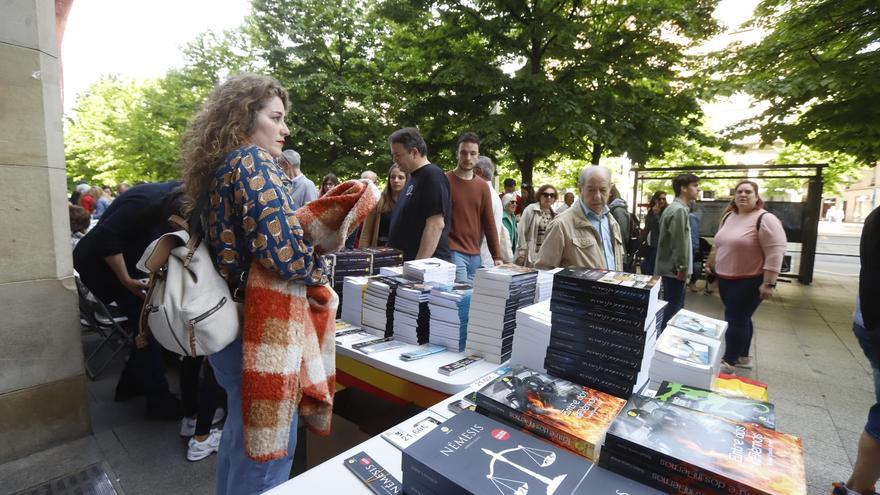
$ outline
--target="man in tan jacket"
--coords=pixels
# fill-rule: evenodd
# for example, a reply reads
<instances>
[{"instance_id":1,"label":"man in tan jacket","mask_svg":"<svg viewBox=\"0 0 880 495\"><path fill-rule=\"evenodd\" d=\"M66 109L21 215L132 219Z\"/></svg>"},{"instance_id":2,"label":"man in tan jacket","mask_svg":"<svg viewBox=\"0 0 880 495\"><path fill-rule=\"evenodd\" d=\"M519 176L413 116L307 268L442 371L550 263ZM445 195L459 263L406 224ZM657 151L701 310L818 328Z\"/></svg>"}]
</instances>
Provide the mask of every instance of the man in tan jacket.
<instances>
[{"instance_id":1,"label":"man in tan jacket","mask_svg":"<svg viewBox=\"0 0 880 495\"><path fill-rule=\"evenodd\" d=\"M573 266L622 270L624 249L619 226L608 209L607 202L611 186L611 174L608 168L597 166L588 166L580 171L578 183L580 198L566 210L557 216L551 224L539 251L535 266L542 269Z\"/></svg>"}]
</instances>

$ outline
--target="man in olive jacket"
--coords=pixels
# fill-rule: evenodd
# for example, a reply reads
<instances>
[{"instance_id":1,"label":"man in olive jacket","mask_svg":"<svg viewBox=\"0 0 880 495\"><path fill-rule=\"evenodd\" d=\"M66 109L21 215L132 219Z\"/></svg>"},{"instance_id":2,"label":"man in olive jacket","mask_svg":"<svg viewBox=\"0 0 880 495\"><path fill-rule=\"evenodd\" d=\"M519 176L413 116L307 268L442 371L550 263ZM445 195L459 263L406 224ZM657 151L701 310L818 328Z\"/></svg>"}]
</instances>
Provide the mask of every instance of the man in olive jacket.
<instances>
[{"instance_id":1,"label":"man in olive jacket","mask_svg":"<svg viewBox=\"0 0 880 495\"><path fill-rule=\"evenodd\" d=\"M609 196L611 185L611 174L607 168L598 166L587 166L580 172L578 184L581 195L569 208L557 216L550 225L536 259L535 266L542 269L570 266L622 270L624 249L619 226L606 204Z\"/></svg>"},{"instance_id":2,"label":"man in olive jacket","mask_svg":"<svg viewBox=\"0 0 880 495\"><path fill-rule=\"evenodd\" d=\"M693 253L692 252L690 227L688 217L688 203L697 199L699 192L699 178L692 174L681 174L673 180L672 185L676 195L675 200L663 211L660 222L656 262L654 274L662 276L664 299L669 303L665 310L663 325L684 306L686 280L692 270Z\"/></svg>"}]
</instances>

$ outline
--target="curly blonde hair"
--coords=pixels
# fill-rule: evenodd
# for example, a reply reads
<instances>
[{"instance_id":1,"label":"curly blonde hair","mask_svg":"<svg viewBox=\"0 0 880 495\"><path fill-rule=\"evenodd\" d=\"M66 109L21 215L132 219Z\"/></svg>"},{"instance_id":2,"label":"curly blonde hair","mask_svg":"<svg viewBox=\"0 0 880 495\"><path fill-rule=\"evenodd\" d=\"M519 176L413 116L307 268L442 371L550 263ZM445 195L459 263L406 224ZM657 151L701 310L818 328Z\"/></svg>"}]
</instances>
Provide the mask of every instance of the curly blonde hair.
<instances>
[{"instance_id":1,"label":"curly blonde hair","mask_svg":"<svg viewBox=\"0 0 880 495\"><path fill-rule=\"evenodd\" d=\"M255 128L257 112L263 108L268 100L276 96L280 98L286 111L288 107L288 94L282 85L273 77L251 74L241 74L233 77L216 87L208 97L183 136L181 154L183 162L183 174L184 188L191 206L207 188L215 172L226 154L246 143Z\"/></svg>"}]
</instances>

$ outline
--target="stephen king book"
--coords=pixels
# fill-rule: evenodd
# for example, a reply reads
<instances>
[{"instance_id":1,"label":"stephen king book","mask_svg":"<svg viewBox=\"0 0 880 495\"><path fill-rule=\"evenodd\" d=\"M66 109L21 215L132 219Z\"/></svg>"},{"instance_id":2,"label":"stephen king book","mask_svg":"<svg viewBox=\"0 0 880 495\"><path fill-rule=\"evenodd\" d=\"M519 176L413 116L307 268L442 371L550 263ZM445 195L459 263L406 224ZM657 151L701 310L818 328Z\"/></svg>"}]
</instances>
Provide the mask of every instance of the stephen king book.
<instances>
[{"instance_id":1,"label":"stephen king book","mask_svg":"<svg viewBox=\"0 0 880 495\"><path fill-rule=\"evenodd\" d=\"M517 366L483 387L477 392L476 401L479 410L485 410L556 443L591 460L598 459L598 448L608 427L624 404L625 400L559 378L555 378L522 366Z\"/></svg>"},{"instance_id":2,"label":"stephen king book","mask_svg":"<svg viewBox=\"0 0 880 495\"><path fill-rule=\"evenodd\" d=\"M466 410L457 414L425 435L403 451L402 464L404 491L416 493L452 495L465 494L515 494L536 493L552 495L612 495L626 493L630 495L657 494L655 490L599 468L585 459L551 443L479 414Z\"/></svg>"},{"instance_id":3,"label":"stephen king book","mask_svg":"<svg viewBox=\"0 0 880 495\"><path fill-rule=\"evenodd\" d=\"M746 398L731 397L708 390L681 384L663 381L657 391L655 397L659 400L671 402L672 404L723 417L737 422L754 423L769 429L775 429L775 408L773 404Z\"/></svg>"},{"instance_id":4,"label":"stephen king book","mask_svg":"<svg viewBox=\"0 0 880 495\"><path fill-rule=\"evenodd\" d=\"M652 471L672 471L705 485L735 487L737 491L732 493L771 495L802 495L806 493L805 469L802 444L799 438L750 423L738 423L713 415L700 412L655 399L633 395L608 430L603 452L615 452Z\"/></svg>"}]
</instances>

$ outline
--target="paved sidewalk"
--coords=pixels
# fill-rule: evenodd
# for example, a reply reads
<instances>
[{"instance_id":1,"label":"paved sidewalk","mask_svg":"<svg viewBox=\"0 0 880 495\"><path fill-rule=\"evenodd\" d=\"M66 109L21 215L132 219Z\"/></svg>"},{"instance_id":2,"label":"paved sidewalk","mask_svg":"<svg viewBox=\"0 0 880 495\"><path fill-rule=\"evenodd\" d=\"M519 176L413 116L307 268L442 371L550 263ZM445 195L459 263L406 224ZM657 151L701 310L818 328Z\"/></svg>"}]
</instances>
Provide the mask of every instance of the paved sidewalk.
<instances>
[{"instance_id":1,"label":"paved sidewalk","mask_svg":"<svg viewBox=\"0 0 880 495\"><path fill-rule=\"evenodd\" d=\"M776 404L778 430L802 437L805 447L809 494L827 494L831 481L847 478L855 460L857 441L874 397L870 369L852 333L851 322L857 278L818 274L812 285L780 284L777 295L762 304L757 313L754 345L755 369L744 374L769 384L770 401ZM110 370L89 387L93 435L0 466L0 493L13 493L93 463L105 460L118 477L125 493L131 495L163 493L186 494L213 494L214 456L195 464L185 461L185 441L177 435L177 422L151 422L143 419L143 398L121 403L112 402L113 389L121 363L117 361L115 370ZM338 418L332 439L312 438L309 442L309 460L318 462L366 438L357 426ZM715 317L723 317L723 308L717 294L688 293L685 307ZM312 449L322 450L319 456L313 456Z\"/></svg>"},{"instance_id":2,"label":"paved sidewalk","mask_svg":"<svg viewBox=\"0 0 880 495\"><path fill-rule=\"evenodd\" d=\"M856 277L845 277L817 274L813 284L808 286L780 283L777 294L759 307L754 320L755 330L752 353L756 364L753 371L738 369L738 373L768 383L770 401L776 405L777 430L801 437L804 445L809 494L828 494L831 481L848 479L856 455L858 438L864 427L868 410L874 402L871 369L852 332L852 315L858 281ZM723 307L717 294L709 295L688 292L686 308L723 319Z\"/></svg>"}]
</instances>

